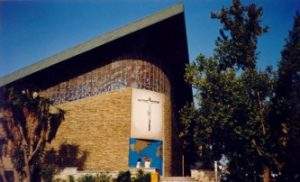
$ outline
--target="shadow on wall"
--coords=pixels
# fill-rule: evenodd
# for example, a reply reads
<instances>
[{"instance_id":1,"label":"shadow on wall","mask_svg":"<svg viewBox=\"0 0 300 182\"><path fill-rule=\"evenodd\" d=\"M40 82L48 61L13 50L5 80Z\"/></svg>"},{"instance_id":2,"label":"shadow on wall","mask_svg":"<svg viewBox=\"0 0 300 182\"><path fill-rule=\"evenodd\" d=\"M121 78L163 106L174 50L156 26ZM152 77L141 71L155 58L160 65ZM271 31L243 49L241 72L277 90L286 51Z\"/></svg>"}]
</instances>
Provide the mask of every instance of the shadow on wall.
<instances>
[{"instance_id":1,"label":"shadow on wall","mask_svg":"<svg viewBox=\"0 0 300 182\"><path fill-rule=\"evenodd\" d=\"M62 143L57 151L53 148L45 152L45 153L42 164L39 171L38 172L44 181L52 181L54 175L63 170L64 168L69 167L75 167L79 170L83 170L84 164L86 160L88 155L88 151L81 151L78 145L73 144L63 143L63 145Z\"/></svg>"}]
</instances>

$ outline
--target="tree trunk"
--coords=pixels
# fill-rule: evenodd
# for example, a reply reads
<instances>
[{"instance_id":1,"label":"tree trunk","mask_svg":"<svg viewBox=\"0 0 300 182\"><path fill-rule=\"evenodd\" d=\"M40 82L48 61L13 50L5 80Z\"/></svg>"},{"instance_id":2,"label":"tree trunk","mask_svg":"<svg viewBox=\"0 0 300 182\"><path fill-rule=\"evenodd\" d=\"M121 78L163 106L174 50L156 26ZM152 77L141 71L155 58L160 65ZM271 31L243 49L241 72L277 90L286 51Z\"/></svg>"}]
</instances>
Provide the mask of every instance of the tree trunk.
<instances>
[{"instance_id":1,"label":"tree trunk","mask_svg":"<svg viewBox=\"0 0 300 182\"><path fill-rule=\"evenodd\" d=\"M20 181L18 182L22 181L22 175L14 168L13 167L14 176L15 178L16 176L15 181Z\"/></svg>"},{"instance_id":2,"label":"tree trunk","mask_svg":"<svg viewBox=\"0 0 300 182\"><path fill-rule=\"evenodd\" d=\"M29 164L25 164L24 169L25 173L25 177L23 181L26 182L31 182L31 175L30 168Z\"/></svg>"},{"instance_id":3,"label":"tree trunk","mask_svg":"<svg viewBox=\"0 0 300 182\"><path fill-rule=\"evenodd\" d=\"M263 182L270 182L270 171L269 167L265 166L263 169Z\"/></svg>"},{"instance_id":4,"label":"tree trunk","mask_svg":"<svg viewBox=\"0 0 300 182\"><path fill-rule=\"evenodd\" d=\"M0 177L3 182L7 182L7 180L5 176L4 170L0 169Z\"/></svg>"},{"instance_id":5,"label":"tree trunk","mask_svg":"<svg viewBox=\"0 0 300 182\"><path fill-rule=\"evenodd\" d=\"M7 182L5 175L4 166L2 159L0 159L0 179L2 177L3 182Z\"/></svg>"}]
</instances>

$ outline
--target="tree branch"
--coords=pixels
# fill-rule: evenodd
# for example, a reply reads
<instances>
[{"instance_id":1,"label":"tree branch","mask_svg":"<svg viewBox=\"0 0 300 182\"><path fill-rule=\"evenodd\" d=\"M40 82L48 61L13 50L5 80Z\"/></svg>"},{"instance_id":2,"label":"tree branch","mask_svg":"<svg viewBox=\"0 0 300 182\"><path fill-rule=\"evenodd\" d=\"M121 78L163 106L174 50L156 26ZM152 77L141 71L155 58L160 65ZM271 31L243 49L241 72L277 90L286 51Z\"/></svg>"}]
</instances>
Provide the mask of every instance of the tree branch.
<instances>
[{"instance_id":1,"label":"tree branch","mask_svg":"<svg viewBox=\"0 0 300 182\"><path fill-rule=\"evenodd\" d=\"M31 154L29 156L28 160L30 163L31 160L37 152L39 149L43 141L45 141L46 135L46 133L43 129L42 134L42 135L39 140L35 148Z\"/></svg>"},{"instance_id":2,"label":"tree branch","mask_svg":"<svg viewBox=\"0 0 300 182\"><path fill-rule=\"evenodd\" d=\"M260 116L261 114L260 120L262 128L263 134L264 135L266 135L266 128L265 127L263 117L264 119L263 110L263 104L262 104L259 92L257 92L259 107L260 107L259 110Z\"/></svg>"},{"instance_id":3,"label":"tree branch","mask_svg":"<svg viewBox=\"0 0 300 182\"><path fill-rule=\"evenodd\" d=\"M257 144L255 140L256 139L252 139L251 141L254 146L255 147L257 151L260 156L263 156L263 151L262 150Z\"/></svg>"}]
</instances>

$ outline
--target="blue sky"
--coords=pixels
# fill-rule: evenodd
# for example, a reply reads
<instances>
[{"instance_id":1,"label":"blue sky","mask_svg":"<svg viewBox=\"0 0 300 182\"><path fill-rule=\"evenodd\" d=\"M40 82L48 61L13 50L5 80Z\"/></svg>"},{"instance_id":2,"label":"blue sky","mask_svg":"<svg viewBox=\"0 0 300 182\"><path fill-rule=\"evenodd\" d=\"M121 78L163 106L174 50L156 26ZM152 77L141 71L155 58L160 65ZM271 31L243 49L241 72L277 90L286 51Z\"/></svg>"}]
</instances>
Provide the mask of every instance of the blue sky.
<instances>
[{"instance_id":1,"label":"blue sky","mask_svg":"<svg viewBox=\"0 0 300 182\"><path fill-rule=\"evenodd\" d=\"M94 1L90 0L84 1L51 0L29 1L0 1L0 77L23 67L32 64L61 51L65 49L86 41L94 37L143 17L179 2L183 2L185 6L185 13L189 51L190 60L193 61L200 52L208 56L212 54L215 40L218 35L220 24L215 20L210 19L210 12L218 10L223 6L230 6L231 0L188 0L184 1L172 0L116 0L112 1L106 0ZM244 0L243 3L247 4L253 2L263 7L264 12L263 19L263 24L270 27L270 31L259 40L258 46L259 56L258 65L261 69L268 65L272 65L276 68L285 39L292 26L293 20L296 10L300 10L300 0Z\"/></svg>"}]
</instances>

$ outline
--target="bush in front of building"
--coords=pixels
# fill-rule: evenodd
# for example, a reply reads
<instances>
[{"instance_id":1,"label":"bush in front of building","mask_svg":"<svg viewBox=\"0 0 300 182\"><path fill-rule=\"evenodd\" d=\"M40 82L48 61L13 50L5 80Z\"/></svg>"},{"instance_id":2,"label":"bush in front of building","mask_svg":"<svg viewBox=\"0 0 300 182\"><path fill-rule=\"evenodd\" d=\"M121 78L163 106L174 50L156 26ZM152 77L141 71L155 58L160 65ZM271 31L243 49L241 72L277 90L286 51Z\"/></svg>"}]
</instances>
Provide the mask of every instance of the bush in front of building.
<instances>
[{"instance_id":1,"label":"bush in front of building","mask_svg":"<svg viewBox=\"0 0 300 182\"><path fill-rule=\"evenodd\" d=\"M116 182L131 182L131 175L130 171L121 171L118 175L116 179Z\"/></svg>"},{"instance_id":2,"label":"bush in front of building","mask_svg":"<svg viewBox=\"0 0 300 182\"><path fill-rule=\"evenodd\" d=\"M134 176L132 179L132 182L149 182L151 181L151 177L150 173L146 173L142 170L138 170L138 172L135 178Z\"/></svg>"},{"instance_id":3,"label":"bush in front of building","mask_svg":"<svg viewBox=\"0 0 300 182\"><path fill-rule=\"evenodd\" d=\"M94 176L92 175L85 175L79 178L78 181L79 182L108 182L112 181L111 176L106 173L100 173Z\"/></svg>"}]
</instances>

